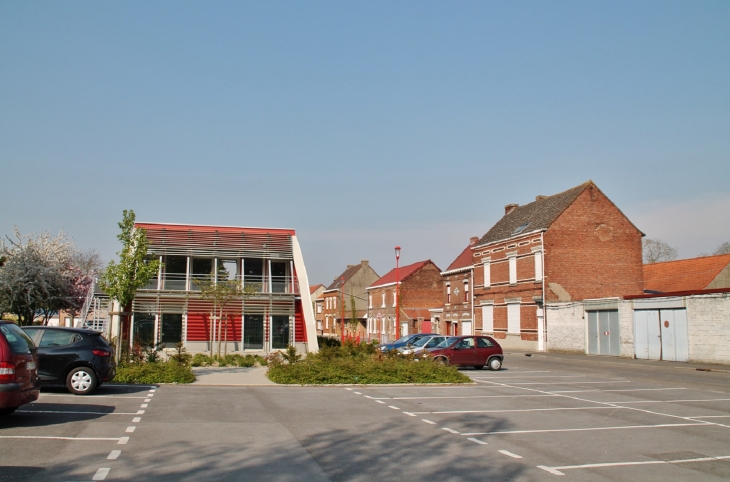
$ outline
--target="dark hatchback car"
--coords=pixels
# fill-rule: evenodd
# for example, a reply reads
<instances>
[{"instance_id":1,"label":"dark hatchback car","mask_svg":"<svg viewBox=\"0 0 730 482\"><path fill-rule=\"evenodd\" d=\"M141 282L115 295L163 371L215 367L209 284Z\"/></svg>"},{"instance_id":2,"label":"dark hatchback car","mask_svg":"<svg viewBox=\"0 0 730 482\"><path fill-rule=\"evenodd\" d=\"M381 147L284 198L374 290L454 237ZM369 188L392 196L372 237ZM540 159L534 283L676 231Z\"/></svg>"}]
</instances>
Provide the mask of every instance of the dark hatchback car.
<instances>
[{"instance_id":1,"label":"dark hatchback car","mask_svg":"<svg viewBox=\"0 0 730 482\"><path fill-rule=\"evenodd\" d=\"M493 338L486 336L460 336L458 337L449 337L435 348L427 350L429 356L432 356L435 360L452 365L463 366L471 366L477 369L481 369L486 365L493 370L500 370L503 360L503 352L501 347Z\"/></svg>"},{"instance_id":2,"label":"dark hatchback car","mask_svg":"<svg viewBox=\"0 0 730 482\"><path fill-rule=\"evenodd\" d=\"M71 393L81 395L91 394L102 383L112 380L116 373L116 366L112 349L99 332L80 328L72 328L37 326L30 326L22 328L37 345L39 362L38 372L42 385L65 385Z\"/></svg>"},{"instance_id":3,"label":"dark hatchback car","mask_svg":"<svg viewBox=\"0 0 730 482\"><path fill-rule=\"evenodd\" d=\"M391 343L380 345L380 351L387 352L392 350L396 350L400 348L406 347L407 345L415 343L419 339L427 335L419 333L420 334L416 334L406 335Z\"/></svg>"},{"instance_id":4,"label":"dark hatchback car","mask_svg":"<svg viewBox=\"0 0 730 482\"><path fill-rule=\"evenodd\" d=\"M40 382L37 371L38 359L36 347L30 338L14 323L6 321L0 321L0 416L12 414L19 406L38 400L40 390Z\"/></svg>"}]
</instances>

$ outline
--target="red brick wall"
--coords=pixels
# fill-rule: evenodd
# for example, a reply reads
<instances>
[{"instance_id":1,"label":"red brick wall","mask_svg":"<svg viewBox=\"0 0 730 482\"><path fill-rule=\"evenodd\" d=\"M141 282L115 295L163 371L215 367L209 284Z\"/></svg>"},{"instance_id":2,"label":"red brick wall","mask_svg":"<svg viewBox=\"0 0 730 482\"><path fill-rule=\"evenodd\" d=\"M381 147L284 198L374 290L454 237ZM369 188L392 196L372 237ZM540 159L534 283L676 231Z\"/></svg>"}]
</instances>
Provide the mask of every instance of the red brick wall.
<instances>
[{"instance_id":1,"label":"red brick wall","mask_svg":"<svg viewBox=\"0 0 730 482\"><path fill-rule=\"evenodd\" d=\"M591 186L585 190L553 224L544 236L545 248L546 301L555 301L559 299L558 290L551 289L549 283L557 283L574 300L620 296L643 293L642 235L617 207L596 187Z\"/></svg>"}]
</instances>

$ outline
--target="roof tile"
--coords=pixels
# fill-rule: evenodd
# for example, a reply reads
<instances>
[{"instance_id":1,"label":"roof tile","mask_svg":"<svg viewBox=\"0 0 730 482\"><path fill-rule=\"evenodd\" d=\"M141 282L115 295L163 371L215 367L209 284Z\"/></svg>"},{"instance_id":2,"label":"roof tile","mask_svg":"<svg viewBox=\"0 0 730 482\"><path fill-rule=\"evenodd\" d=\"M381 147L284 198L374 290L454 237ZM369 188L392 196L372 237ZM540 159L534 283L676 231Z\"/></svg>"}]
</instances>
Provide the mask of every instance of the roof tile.
<instances>
[{"instance_id":1,"label":"roof tile","mask_svg":"<svg viewBox=\"0 0 730 482\"><path fill-rule=\"evenodd\" d=\"M644 265L644 283L645 291L668 292L688 291L705 289L730 262L730 254L725 255L709 256L649 264Z\"/></svg>"}]
</instances>

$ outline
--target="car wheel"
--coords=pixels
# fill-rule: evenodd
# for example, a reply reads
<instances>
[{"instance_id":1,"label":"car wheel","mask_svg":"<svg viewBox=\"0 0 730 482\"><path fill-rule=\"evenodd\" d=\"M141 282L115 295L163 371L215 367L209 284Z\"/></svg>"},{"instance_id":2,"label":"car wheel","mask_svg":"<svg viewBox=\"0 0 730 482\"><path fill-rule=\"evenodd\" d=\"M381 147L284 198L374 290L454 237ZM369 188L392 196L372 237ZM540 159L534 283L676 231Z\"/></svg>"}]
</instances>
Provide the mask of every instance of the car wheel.
<instances>
[{"instance_id":1,"label":"car wheel","mask_svg":"<svg viewBox=\"0 0 730 482\"><path fill-rule=\"evenodd\" d=\"M437 357L435 360L435 362L441 365L445 365L443 366L449 365L449 360L445 357Z\"/></svg>"},{"instance_id":2,"label":"car wheel","mask_svg":"<svg viewBox=\"0 0 730 482\"><path fill-rule=\"evenodd\" d=\"M480 370L484 368L484 365L475 365L473 368L477 370Z\"/></svg>"},{"instance_id":3,"label":"car wheel","mask_svg":"<svg viewBox=\"0 0 730 482\"><path fill-rule=\"evenodd\" d=\"M19 407L12 407L10 408L6 408L0 409L0 416L8 416L15 412L15 410Z\"/></svg>"},{"instance_id":4,"label":"car wheel","mask_svg":"<svg viewBox=\"0 0 730 482\"><path fill-rule=\"evenodd\" d=\"M492 370L498 370L501 368L502 362L499 358L495 357L489 360L489 368Z\"/></svg>"},{"instance_id":5,"label":"car wheel","mask_svg":"<svg viewBox=\"0 0 730 482\"><path fill-rule=\"evenodd\" d=\"M97 385L97 377L92 369L85 367L79 367L74 369L68 374L66 382L67 389L72 393L78 395L86 395L92 393L95 389Z\"/></svg>"}]
</instances>

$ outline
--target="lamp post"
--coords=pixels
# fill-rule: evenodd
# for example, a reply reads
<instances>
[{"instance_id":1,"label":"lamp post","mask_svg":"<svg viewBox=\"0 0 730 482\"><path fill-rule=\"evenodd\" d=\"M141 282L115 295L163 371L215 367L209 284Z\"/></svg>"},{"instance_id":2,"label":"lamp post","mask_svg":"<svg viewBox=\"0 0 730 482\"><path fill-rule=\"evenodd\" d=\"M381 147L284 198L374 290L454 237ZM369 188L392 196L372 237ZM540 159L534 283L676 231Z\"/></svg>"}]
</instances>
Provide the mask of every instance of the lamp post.
<instances>
[{"instance_id":1,"label":"lamp post","mask_svg":"<svg viewBox=\"0 0 730 482\"><path fill-rule=\"evenodd\" d=\"M395 275L396 279L395 281L396 285L395 294L395 303L396 313L395 320L396 318L395 337L396 341L400 338L399 333L400 333L399 314L399 268L400 246L395 247L396 268Z\"/></svg>"},{"instance_id":2,"label":"lamp post","mask_svg":"<svg viewBox=\"0 0 730 482\"><path fill-rule=\"evenodd\" d=\"M341 290L340 288L341 296L341 311L342 315L341 322L341 343L344 344L345 337L344 333L345 327L344 316L345 312L344 289L344 277L341 277Z\"/></svg>"}]
</instances>

